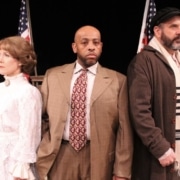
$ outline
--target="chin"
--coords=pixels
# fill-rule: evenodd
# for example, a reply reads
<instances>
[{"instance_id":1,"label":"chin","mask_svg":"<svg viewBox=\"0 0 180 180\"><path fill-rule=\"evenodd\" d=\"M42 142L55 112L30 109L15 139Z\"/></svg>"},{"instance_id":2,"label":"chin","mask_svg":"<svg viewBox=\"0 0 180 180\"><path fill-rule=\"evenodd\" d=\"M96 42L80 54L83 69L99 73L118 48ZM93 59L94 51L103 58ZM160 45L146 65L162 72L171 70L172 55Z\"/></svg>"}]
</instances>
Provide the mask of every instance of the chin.
<instances>
[{"instance_id":1,"label":"chin","mask_svg":"<svg viewBox=\"0 0 180 180\"><path fill-rule=\"evenodd\" d=\"M97 61L97 59L88 59L87 62L87 64L95 64Z\"/></svg>"}]
</instances>

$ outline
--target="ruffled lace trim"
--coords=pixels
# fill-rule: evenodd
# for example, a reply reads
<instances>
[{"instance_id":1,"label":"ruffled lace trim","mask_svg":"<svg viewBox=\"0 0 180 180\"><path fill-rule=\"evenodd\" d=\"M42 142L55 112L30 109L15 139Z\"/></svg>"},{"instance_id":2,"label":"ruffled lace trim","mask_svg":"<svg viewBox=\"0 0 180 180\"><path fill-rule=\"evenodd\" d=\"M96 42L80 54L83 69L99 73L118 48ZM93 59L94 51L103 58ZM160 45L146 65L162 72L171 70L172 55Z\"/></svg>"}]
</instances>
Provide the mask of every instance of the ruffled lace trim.
<instances>
[{"instance_id":1,"label":"ruffled lace trim","mask_svg":"<svg viewBox=\"0 0 180 180\"><path fill-rule=\"evenodd\" d=\"M31 165L27 164L16 163L15 166L10 169L10 173L11 173L13 177L18 177L24 179L31 180L35 180L35 178L30 168L30 166Z\"/></svg>"}]
</instances>

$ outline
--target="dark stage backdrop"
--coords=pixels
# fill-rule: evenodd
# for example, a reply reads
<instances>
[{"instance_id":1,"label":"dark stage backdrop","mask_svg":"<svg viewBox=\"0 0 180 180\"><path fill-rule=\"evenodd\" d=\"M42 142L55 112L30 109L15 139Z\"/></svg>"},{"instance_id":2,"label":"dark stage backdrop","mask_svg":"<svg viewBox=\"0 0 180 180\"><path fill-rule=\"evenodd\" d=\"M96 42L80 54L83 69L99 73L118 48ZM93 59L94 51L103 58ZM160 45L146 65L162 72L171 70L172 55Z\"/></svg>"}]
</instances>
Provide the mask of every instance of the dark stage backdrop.
<instances>
[{"instance_id":1,"label":"dark stage backdrop","mask_svg":"<svg viewBox=\"0 0 180 180\"><path fill-rule=\"evenodd\" d=\"M138 45L145 4L145 0L135 0L124 1L115 0L107 1L90 0L92 1L72 0L61 1L57 0L29 0L31 19L33 39L35 49L38 56L38 60L37 69L38 75L44 75L46 69L55 66L73 62L76 58L72 51L71 46L75 30L83 25L90 24L99 28L102 34L102 40L104 44L103 51L100 61L101 64L105 66L116 70L126 74L128 64L136 53ZM19 17L20 0L1 0L0 5L0 38L17 34ZM155 0L157 10L163 7L172 6L180 8L180 0Z\"/></svg>"}]
</instances>

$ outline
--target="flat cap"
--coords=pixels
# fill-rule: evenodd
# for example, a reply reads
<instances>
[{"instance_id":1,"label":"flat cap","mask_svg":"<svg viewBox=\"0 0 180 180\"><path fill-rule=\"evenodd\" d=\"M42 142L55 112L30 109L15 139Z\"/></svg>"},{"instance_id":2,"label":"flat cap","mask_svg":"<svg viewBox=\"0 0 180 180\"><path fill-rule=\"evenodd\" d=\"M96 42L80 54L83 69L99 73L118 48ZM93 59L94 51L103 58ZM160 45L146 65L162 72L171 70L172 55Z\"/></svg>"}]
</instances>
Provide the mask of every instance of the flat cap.
<instances>
[{"instance_id":1,"label":"flat cap","mask_svg":"<svg viewBox=\"0 0 180 180\"><path fill-rule=\"evenodd\" d=\"M154 26L158 26L159 24L167 21L171 18L175 16L180 16L180 9L172 7L168 7L164 8L158 11L154 17L152 19L150 26L150 30L153 35L153 30Z\"/></svg>"}]
</instances>

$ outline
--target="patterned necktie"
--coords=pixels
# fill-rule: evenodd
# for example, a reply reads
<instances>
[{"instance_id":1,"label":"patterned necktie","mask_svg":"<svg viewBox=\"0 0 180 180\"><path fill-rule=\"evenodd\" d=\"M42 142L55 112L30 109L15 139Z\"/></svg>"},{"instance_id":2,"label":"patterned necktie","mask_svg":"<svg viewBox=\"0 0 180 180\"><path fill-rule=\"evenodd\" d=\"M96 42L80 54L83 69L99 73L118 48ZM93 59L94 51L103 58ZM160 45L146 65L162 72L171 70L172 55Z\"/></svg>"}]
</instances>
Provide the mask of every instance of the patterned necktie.
<instances>
[{"instance_id":1,"label":"patterned necktie","mask_svg":"<svg viewBox=\"0 0 180 180\"><path fill-rule=\"evenodd\" d=\"M76 80L72 91L71 104L71 110L70 129L70 135L69 139L70 143L75 150L78 151L82 149L85 145L87 140L86 133L86 98L87 80L87 70L82 70L82 72L78 78Z\"/></svg>"}]
</instances>

